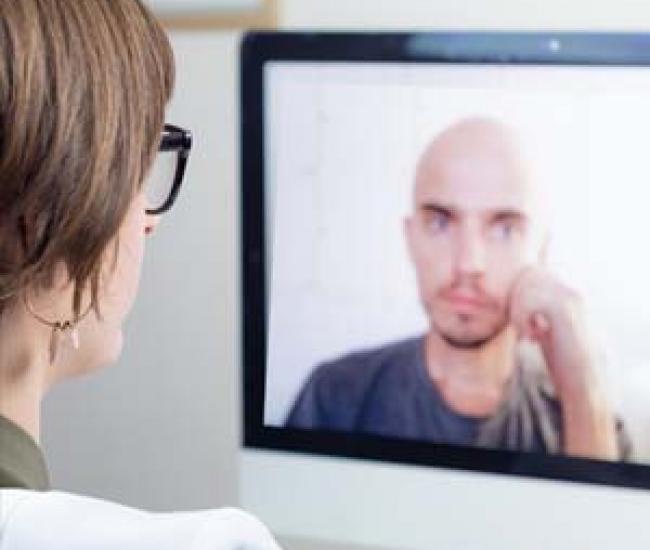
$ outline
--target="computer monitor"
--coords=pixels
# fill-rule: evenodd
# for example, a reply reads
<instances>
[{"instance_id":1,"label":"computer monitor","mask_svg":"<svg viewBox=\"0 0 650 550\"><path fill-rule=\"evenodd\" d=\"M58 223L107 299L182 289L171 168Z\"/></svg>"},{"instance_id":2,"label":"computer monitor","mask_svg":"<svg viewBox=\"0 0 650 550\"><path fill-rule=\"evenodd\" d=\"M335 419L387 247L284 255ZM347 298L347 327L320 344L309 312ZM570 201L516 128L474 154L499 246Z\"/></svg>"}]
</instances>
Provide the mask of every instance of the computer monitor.
<instances>
[{"instance_id":1,"label":"computer monitor","mask_svg":"<svg viewBox=\"0 0 650 550\"><path fill-rule=\"evenodd\" d=\"M637 528L650 506L650 322L650 254L642 244L649 233L650 166L646 136L650 123L650 36L626 34L445 33L388 34L250 33L244 38L241 52L243 417L242 500L280 533L390 548L474 548L545 547L553 543L600 549L645 537Z\"/></svg>"}]
</instances>

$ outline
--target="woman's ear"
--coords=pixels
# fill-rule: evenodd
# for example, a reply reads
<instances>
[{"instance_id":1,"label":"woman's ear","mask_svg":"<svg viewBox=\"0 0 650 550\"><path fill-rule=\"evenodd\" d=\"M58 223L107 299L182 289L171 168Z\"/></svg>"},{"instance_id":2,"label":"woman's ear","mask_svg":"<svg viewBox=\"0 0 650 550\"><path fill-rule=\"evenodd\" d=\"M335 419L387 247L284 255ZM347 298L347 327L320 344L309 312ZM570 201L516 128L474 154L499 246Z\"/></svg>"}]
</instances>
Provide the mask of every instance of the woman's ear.
<instances>
[{"instance_id":1,"label":"woman's ear","mask_svg":"<svg viewBox=\"0 0 650 550\"><path fill-rule=\"evenodd\" d=\"M0 220L0 262L4 270L17 269L26 264L26 257L28 249L28 228L25 216L20 216L17 218L7 216L7 218Z\"/></svg>"},{"instance_id":2,"label":"woman's ear","mask_svg":"<svg viewBox=\"0 0 650 550\"><path fill-rule=\"evenodd\" d=\"M49 217L45 220L43 216L29 219L27 215L22 215L18 217L17 228L19 240L22 246L23 261L25 265L30 265L39 261L45 253L51 238L53 220Z\"/></svg>"}]
</instances>

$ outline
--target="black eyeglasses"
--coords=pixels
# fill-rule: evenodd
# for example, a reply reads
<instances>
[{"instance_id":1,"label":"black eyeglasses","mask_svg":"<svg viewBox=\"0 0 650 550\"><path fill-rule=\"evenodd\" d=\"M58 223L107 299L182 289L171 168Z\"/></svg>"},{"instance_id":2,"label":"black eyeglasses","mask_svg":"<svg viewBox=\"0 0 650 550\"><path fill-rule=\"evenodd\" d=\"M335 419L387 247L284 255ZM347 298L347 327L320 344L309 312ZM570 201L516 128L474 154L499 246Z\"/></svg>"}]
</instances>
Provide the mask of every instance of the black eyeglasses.
<instances>
[{"instance_id":1,"label":"black eyeglasses","mask_svg":"<svg viewBox=\"0 0 650 550\"><path fill-rule=\"evenodd\" d=\"M192 146L192 135L190 131L170 124L165 124L163 130L158 154L145 183L145 187L148 206L145 213L152 215L162 214L171 208L179 192L185 171L189 154Z\"/></svg>"}]
</instances>

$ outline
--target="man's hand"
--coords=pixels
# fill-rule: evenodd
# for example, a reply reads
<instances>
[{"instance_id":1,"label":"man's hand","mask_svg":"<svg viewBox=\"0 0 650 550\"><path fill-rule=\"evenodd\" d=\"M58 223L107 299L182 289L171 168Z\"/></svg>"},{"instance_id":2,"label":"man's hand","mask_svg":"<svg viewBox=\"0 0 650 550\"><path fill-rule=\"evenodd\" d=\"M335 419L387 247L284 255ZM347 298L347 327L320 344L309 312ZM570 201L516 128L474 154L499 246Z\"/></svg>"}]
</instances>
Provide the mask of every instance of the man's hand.
<instances>
[{"instance_id":1,"label":"man's hand","mask_svg":"<svg viewBox=\"0 0 650 550\"><path fill-rule=\"evenodd\" d=\"M531 339L540 345L561 404L564 426L564 449L567 454L594 458L617 459L618 455L614 415L597 378L595 346L587 324L581 299L574 291L568 288L541 267L528 267L521 273L513 288L510 298L510 321L521 337Z\"/></svg>"}]
</instances>

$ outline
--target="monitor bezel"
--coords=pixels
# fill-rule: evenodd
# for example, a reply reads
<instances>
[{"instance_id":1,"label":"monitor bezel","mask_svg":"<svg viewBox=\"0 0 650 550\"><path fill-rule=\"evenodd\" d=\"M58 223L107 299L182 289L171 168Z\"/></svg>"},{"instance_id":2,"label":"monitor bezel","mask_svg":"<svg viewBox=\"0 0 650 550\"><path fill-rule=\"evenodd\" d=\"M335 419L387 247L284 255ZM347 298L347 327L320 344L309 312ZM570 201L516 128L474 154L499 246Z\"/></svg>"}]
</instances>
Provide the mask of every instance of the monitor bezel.
<instances>
[{"instance_id":1,"label":"monitor bezel","mask_svg":"<svg viewBox=\"0 0 650 550\"><path fill-rule=\"evenodd\" d=\"M241 356L243 367L242 401L243 409L243 447L464 470L644 489L650 488L650 466L634 463L612 462L535 453L494 450L349 433L282 428L264 425L264 409L267 339L267 311L264 174L265 131L264 126L264 68L267 62L292 61L325 62L379 62L520 65L613 66L650 67L650 34L618 33L532 33L491 32L393 33L343 33L252 32L244 35L240 53L241 222L240 233L242 281L241 294Z\"/></svg>"}]
</instances>

